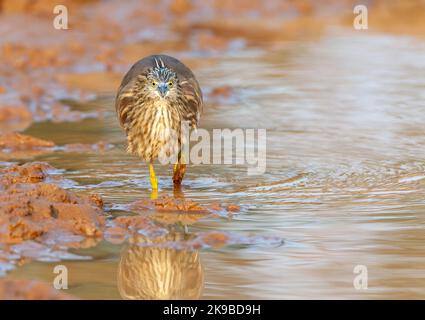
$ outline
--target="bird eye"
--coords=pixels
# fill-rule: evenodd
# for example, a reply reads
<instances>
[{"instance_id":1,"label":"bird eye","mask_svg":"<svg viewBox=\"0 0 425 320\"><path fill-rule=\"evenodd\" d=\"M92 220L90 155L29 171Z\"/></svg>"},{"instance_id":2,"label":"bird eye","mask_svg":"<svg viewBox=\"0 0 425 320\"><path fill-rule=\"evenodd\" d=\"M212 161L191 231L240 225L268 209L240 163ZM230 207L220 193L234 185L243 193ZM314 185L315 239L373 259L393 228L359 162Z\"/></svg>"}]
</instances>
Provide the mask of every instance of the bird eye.
<instances>
[{"instance_id":1,"label":"bird eye","mask_svg":"<svg viewBox=\"0 0 425 320\"><path fill-rule=\"evenodd\" d=\"M174 83L172 82L174 81L169 81L168 84L169 87L172 87Z\"/></svg>"},{"instance_id":2,"label":"bird eye","mask_svg":"<svg viewBox=\"0 0 425 320\"><path fill-rule=\"evenodd\" d=\"M158 84L154 81L152 81L151 85L154 87Z\"/></svg>"}]
</instances>

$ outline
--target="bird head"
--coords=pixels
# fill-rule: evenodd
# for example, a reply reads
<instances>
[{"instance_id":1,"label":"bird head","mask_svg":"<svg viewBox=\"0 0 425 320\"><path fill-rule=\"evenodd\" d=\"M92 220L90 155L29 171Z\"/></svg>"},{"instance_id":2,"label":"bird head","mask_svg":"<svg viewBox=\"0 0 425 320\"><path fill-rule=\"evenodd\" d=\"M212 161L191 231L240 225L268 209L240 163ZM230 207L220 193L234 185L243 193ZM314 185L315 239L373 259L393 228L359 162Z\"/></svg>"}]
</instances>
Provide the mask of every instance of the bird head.
<instances>
[{"instance_id":1,"label":"bird head","mask_svg":"<svg viewBox=\"0 0 425 320\"><path fill-rule=\"evenodd\" d=\"M149 70L147 74L146 88L150 96L155 99L160 99L171 100L177 99L178 95L178 79L176 73L171 69L165 66L158 66Z\"/></svg>"}]
</instances>

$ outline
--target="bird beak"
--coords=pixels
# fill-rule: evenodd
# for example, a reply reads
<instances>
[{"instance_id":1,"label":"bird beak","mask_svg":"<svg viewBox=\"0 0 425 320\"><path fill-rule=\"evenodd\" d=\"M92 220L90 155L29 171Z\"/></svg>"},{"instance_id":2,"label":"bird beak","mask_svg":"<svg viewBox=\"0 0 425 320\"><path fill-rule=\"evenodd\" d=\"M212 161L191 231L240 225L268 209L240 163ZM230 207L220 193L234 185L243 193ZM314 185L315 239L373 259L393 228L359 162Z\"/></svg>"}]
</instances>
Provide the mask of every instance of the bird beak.
<instances>
[{"instance_id":1,"label":"bird beak","mask_svg":"<svg viewBox=\"0 0 425 320\"><path fill-rule=\"evenodd\" d=\"M163 83L158 86L158 90L160 94L161 97L165 97L168 91L168 87L167 84Z\"/></svg>"}]
</instances>

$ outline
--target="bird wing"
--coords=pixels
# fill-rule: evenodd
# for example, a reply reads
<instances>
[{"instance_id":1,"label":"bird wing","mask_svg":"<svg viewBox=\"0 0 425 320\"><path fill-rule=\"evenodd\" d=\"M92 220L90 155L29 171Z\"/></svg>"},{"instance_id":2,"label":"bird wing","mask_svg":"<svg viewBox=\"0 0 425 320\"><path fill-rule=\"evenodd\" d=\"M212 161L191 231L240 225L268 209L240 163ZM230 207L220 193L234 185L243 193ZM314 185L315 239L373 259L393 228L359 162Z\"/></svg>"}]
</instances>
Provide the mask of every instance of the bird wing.
<instances>
[{"instance_id":1,"label":"bird wing","mask_svg":"<svg viewBox=\"0 0 425 320\"><path fill-rule=\"evenodd\" d=\"M117 93L115 104L116 111L119 117L120 124L123 128L126 120L129 108L131 108L134 103L134 94L133 89L137 80L138 75L148 72L146 71L153 66L150 59L144 58L135 63L126 74L123 79Z\"/></svg>"}]
</instances>

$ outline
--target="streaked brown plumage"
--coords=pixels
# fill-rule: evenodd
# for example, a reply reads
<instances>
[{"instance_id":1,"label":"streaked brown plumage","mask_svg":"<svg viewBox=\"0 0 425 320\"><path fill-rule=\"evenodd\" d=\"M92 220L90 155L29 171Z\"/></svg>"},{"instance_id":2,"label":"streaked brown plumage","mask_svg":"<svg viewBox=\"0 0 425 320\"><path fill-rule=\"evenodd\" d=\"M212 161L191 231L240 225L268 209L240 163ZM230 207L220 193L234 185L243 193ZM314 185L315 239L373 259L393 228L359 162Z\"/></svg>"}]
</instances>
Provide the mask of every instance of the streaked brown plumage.
<instances>
[{"instance_id":1,"label":"streaked brown plumage","mask_svg":"<svg viewBox=\"0 0 425 320\"><path fill-rule=\"evenodd\" d=\"M188 121L191 127L196 127L202 111L203 105L202 94L198 83L194 75L189 68L175 58L165 55L153 55L144 58L134 64L123 79L116 98L116 110L121 125L127 134L128 152L135 154L152 163L162 152L168 157L179 152L181 144L185 141L180 141L181 127L181 121ZM181 183L182 173L176 175L176 170L180 169L184 172L184 166L176 168L173 179L175 183ZM177 147L170 142L170 129L178 136ZM153 189L156 189L152 180L153 167L151 167L151 180Z\"/></svg>"}]
</instances>

